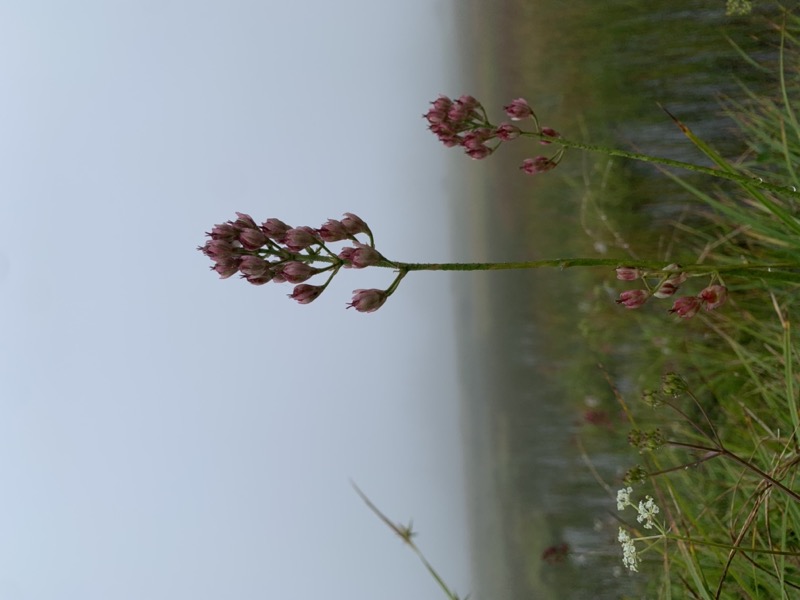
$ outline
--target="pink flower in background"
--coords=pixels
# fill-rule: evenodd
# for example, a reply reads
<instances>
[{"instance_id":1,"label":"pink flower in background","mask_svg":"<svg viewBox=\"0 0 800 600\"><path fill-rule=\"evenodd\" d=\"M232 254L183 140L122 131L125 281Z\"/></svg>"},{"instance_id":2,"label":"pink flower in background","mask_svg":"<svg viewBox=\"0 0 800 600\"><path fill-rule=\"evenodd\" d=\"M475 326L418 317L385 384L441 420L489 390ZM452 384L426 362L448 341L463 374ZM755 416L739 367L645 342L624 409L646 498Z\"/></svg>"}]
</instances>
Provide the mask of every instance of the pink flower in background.
<instances>
[{"instance_id":1,"label":"pink flower in background","mask_svg":"<svg viewBox=\"0 0 800 600\"><path fill-rule=\"evenodd\" d=\"M636 290L630 290L622 292L616 302L624 306L629 309L634 309L643 305L649 299L649 293L645 290L638 289Z\"/></svg>"},{"instance_id":2,"label":"pink flower in background","mask_svg":"<svg viewBox=\"0 0 800 600\"><path fill-rule=\"evenodd\" d=\"M534 158L528 158L524 160L520 168L524 172L527 174L532 175L544 172L551 170L557 166L556 162L549 158L544 156L538 156Z\"/></svg>"},{"instance_id":3,"label":"pink flower in background","mask_svg":"<svg viewBox=\"0 0 800 600\"><path fill-rule=\"evenodd\" d=\"M502 123L496 128L495 133L496 136L503 141L510 141L517 138L520 134L521 130L516 126L506 122Z\"/></svg>"},{"instance_id":4,"label":"pink flower in background","mask_svg":"<svg viewBox=\"0 0 800 600\"><path fill-rule=\"evenodd\" d=\"M723 304L724 304L728 296L728 292L726 287L721 285L711 285L700 292L699 297L705 304L705 309L709 311L714 310Z\"/></svg>"},{"instance_id":5,"label":"pink flower in background","mask_svg":"<svg viewBox=\"0 0 800 600\"><path fill-rule=\"evenodd\" d=\"M668 311L682 318L690 318L697 314L704 302L699 297L693 296L685 296L676 299L672 308Z\"/></svg>"},{"instance_id":6,"label":"pink flower in background","mask_svg":"<svg viewBox=\"0 0 800 600\"><path fill-rule=\"evenodd\" d=\"M631 267L618 267L616 270L616 276L618 280L629 281L633 281L639 279L641 273L639 269Z\"/></svg>"},{"instance_id":7,"label":"pink flower in background","mask_svg":"<svg viewBox=\"0 0 800 600\"><path fill-rule=\"evenodd\" d=\"M533 111L524 98L517 98L508 105L504 107L504 109L509 118L515 121L525 119L533 116Z\"/></svg>"}]
</instances>

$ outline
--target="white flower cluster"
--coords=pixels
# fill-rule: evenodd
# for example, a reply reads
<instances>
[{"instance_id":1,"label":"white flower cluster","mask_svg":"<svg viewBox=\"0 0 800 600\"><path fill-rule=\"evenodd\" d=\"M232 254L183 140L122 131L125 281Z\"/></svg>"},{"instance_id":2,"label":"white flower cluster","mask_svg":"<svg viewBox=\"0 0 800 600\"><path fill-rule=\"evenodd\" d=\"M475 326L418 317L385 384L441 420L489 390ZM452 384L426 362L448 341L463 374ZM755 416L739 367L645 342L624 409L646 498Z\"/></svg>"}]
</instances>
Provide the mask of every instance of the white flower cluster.
<instances>
[{"instance_id":1,"label":"white flower cluster","mask_svg":"<svg viewBox=\"0 0 800 600\"><path fill-rule=\"evenodd\" d=\"M627 531L621 527L619 528L618 541L621 543L623 552L623 565L631 571L638 572L638 568L637 568L639 561L634 543Z\"/></svg>"},{"instance_id":2,"label":"white flower cluster","mask_svg":"<svg viewBox=\"0 0 800 600\"><path fill-rule=\"evenodd\" d=\"M637 521L642 524L645 529L650 529L654 527L656 515L661 511L651 496L645 496L645 500L639 501L638 506L631 501L632 486L620 489L617 493L617 507L618 511L622 511L629 506L633 507L637 512ZM640 560L636 553L634 542L629 533L623 528L619 527L618 541L622 544L623 558L623 565L631 571L638 572L638 565Z\"/></svg>"},{"instance_id":3,"label":"white flower cluster","mask_svg":"<svg viewBox=\"0 0 800 600\"><path fill-rule=\"evenodd\" d=\"M630 504L630 495L633 491L632 487L629 487L620 489L617 493L617 510L620 511L624 510L626 506Z\"/></svg>"},{"instance_id":4,"label":"white flower cluster","mask_svg":"<svg viewBox=\"0 0 800 600\"><path fill-rule=\"evenodd\" d=\"M655 517L660 511L659 507L658 507L651 496L646 496L644 501L640 501L637 510L638 514L637 519L638 522L643 524L645 529L651 529L653 526L653 522Z\"/></svg>"}]
</instances>

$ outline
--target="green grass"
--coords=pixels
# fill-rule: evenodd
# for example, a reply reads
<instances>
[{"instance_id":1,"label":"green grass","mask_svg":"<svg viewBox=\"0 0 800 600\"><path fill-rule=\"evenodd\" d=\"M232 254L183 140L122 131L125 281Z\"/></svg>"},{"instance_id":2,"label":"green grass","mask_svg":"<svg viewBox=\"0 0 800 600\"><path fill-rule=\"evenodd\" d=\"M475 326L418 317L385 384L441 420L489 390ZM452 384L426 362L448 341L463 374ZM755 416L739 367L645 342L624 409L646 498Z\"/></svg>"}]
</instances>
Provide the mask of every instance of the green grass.
<instances>
[{"instance_id":1,"label":"green grass","mask_svg":"<svg viewBox=\"0 0 800 600\"><path fill-rule=\"evenodd\" d=\"M796 283L761 277L732 277L727 283L732 297L725 310L702 316L692 327L667 330L648 315L638 319L645 336L659 336L672 351L650 366L645 380L657 387L656 373L674 367L682 376L686 387L670 393L657 392L658 409L615 391L634 431L660 431L657 450L644 450L639 463L647 475L642 483L632 483L634 503L650 494L661 508L658 531L655 535L636 520L636 510L629 508L618 513L631 537L649 539L635 542L642 563L639 568L654 577L648 592L658 598L730 598L767 599L800 597L800 486L796 480L800 454L799 388L800 354L793 324L797 322L800 291ZM741 182L735 185L701 184L664 171L696 200L687 219L674 225L679 243L708 264L745 264L760 261L800 261L800 225L797 202L790 194L782 195ZM747 103L728 103L726 108L739 125L749 151L737 161L726 160L685 127L686 138L721 170L794 186L798 186L797 160L800 155L800 130L796 113L800 104L797 66L800 19L788 14L783 27L783 45L774 98L748 93Z\"/></svg>"}]
</instances>

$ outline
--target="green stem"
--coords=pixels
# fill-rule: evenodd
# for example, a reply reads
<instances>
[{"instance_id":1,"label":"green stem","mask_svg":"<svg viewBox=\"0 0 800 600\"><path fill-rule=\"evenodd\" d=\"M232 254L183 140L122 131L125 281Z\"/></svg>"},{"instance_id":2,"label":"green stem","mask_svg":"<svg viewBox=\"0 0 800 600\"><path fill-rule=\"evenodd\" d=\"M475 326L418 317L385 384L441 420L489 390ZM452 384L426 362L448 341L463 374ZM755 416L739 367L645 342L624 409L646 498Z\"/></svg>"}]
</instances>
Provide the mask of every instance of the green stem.
<instances>
[{"instance_id":1,"label":"green stem","mask_svg":"<svg viewBox=\"0 0 800 600\"><path fill-rule=\"evenodd\" d=\"M653 271L664 271L664 261L627 261L623 259L591 258L558 258L532 261L507 262L471 263L406 263L394 261L383 261L375 266L398 269L405 271L476 271L499 270L514 270L544 268L555 268L564 269L572 267L586 267L599 266L616 268L622 266ZM697 274L714 273L740 274L747 273L754 275L753 271L775 272L775 270L800 269L800 263L754 263L741 265L721 265L715 266L698 264L682 265L674 271Z\"/></svg>"},{"instance_id":2,"label":"green stem","mask_svg":"<svg viewBox=\"0 0 800 600\"><path fill-rule=\"evenodd\" d=\"M522 132L522 135L546 140L566 148L572 148L645 162L691 171L717 178L724 179L751 186L776 193L789 195L795 198L800 198L800 192L793 186L783 186L767 183L757 177L753 177L702 166L691 163L612 148L579 142L559 137L554 139L535 132Z\"/></svg>"}]
</instances>

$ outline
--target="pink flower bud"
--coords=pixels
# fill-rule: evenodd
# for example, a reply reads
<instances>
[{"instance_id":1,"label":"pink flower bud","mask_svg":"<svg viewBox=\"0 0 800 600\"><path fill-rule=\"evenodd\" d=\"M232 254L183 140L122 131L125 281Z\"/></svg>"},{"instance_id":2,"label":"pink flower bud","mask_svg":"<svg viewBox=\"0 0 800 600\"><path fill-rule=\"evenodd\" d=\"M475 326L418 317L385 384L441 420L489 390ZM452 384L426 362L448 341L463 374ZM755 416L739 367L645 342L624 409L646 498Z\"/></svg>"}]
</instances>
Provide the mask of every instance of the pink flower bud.
<instances>
[{"instance_id":1,"label":"pink flower bud","mask_svg":"<svg viewBox=\"0 0 800 600\"><path fill-rule=\"evenodd\" d=\"M217 272L221 279L227 279L239 271L239 259L233 259L235 260L218 262L210 268Z\"/></svg>"},{"instance_id":2,"label":"pink flower bud","mask_svg":"<svg viewBox=\"0 0 800 600\"><path fill-rule=\"evenodd\" d=\"M318 273L318 270L306 263L298 261L291 261L284 264L280 267L276 268L287 282L294 284L301 283L307 280L314 275Z\"/></svg>"},{"instance_id":3,"label":"pink flower bud","mask_svg":"<svg viewBox=\"0 0 800 600\"><path fill-rule=\"evenodd\" d=\"M353 294L352 302L348 304L348 308L352 307L361 312L373 312L380 308L385 302L388 297L385 291L376 289L361 289L354 290Z\"/></svg>"},{"instance_id":4,"label":"pink flower bud","mask_svg":"<svg viewBox=\"0 0 800 600\"><path fill-rule=\"evenodd\" d=\"M616 275L617 279L625 281L632 281L637 280L641 276L641 272L637 268L629 267L618 267L616 270Z\"/></svg>"},{"instance_id":5,"label":"pink flower bud","mask_svg":"<svg viewBox=\"0 0 800 600\"><path fill-rule=\"evenodd\" d=\"M551 137L560 137L560 133L553 129L549 127L543 127L542 129L541 127L541 132L544 136Z\"/></svg>"},{"instance_id":6,"label":"pink flower bud","mask_svg":"<svg viewBox=\"0 0 800 600\"><path fill-rule=\"evenodd\" d=\"M497 127L495 131L495 135L500 139L504 141L510 141L517 138L520 135L521 131L518 127L506 122L504 122Z\"/></svg>"},{"instance_id":7,"label":"pink flower bud","mask_svg":"<svg viewBox=\"0 0 800 600\"><path fill-rule=\"evenodd\" d=\"M370 234L370 230L366 223L359 217L352 213L344 213L344 218L340 221L346 230L351 235L362 233Z\"/></svg>"},{"instance_id":8,"label":"pink flower bud","mask_svg":"<svg viewBox=\"0 0 800 600\"><path fill-rule=\"evenodd\" d=\"M206 242L204 246L197 248L204 254L211 259L217 262L231 259L236 256L236 247L226 240L220 239L213 239Z\"/></svg>"},{"instance_id":9,"label":"pink flower bud","mask_svg":"<svg viewBox=\"0 0 800 600\"><path fill-rule=\"evenodd\" d=\"M307 248L317 243L320 241L315 230L306 226L303 226L289 229L286 233L284 243L289 250L296 252Z\"/></svg>"},{"instance_id":10,"label":"pink flower bud","mask_svg":"<svg viewBox=\"0 0 800 600\"><path fill-rule=\"evenodd\" d=\"M323 292L323 286L318 286L306 284L300 284L296 285L289 297L301 304L307 304L313 301Z\"/></svg>"},{"instance_id":11,"label":"pink flower bud","mask_svg":"<svg viewBox=\"0 0 800 600\"><path fill-rule=\"evenodd\" d=\"M359 269L374 265L380 262L383 258L379 252L370 246L356 242L356 247L352 247L344 248L338 256L341 260L345 261L345 268L354 268Z\"/></svg>"},{"instance_id":12,"label":"pink flower bud","mask_svg":"<svg viewBox=\"0 0 800 600\"><path fill-rule=\"evenodd\" d=\"M668 311L677 315L682 318L691 318L697 313L704 302L699 297L693 296L685 296L676 299L672 308Z\"/></svg>"},{"instance_id":13,"label":"pink flower bud","mask_svg":"<svg viewBox=\"0 0 800 600\"><path fill-rule=\"evenodd\" d=\"M257 250L263 247L268 241L267 237L259 228L248 228L242 230L239 235L239 240L242 246L250 250Z\"/></svg>"},{"instance_id":14,"label":"pink flower bud","mask_svg":"<svg viewBox=\"0 0 800 600\"><path fill-rule=\"evenodd\" d=\"M440 109L433 107L423 116L430 124L437 124L442 123L448 120L448 110Z\"/></svg>"},{"instance_id":15,"label":"pink flower bud","mask_svg":"<svg viewBox=\"0 0 800 600\"><path fill-rule=\"evenodd\" d=\"M654 297L661 299L670 297L674 295L680 287L668 279L662 284L659 287L654 293Z\"/></svg>"},{"instance_id":16,"label":"pink flower bud","mask_svg":"<svg viewBox=\"0 0 800 600\"><path fill-rule=\"evenodd\" d=\"M534 158L528 158L524 160L520 168L525 173L531 175L544 172L551 170L557 166L557 163L550 159L544 156L538 156Z\"/></svg>"},{"instance_id":17,"label":"pink flower bud","mask_svg":"<svg viewBox=\"0 0 800 600\"><path fill-rule=\"evenodd\" d=\"M686 273L679 273L668 278L662 283L654 294L654 296L661 299L673 296L677 291L682 283L686 281L687 277ZM675 265L676 269L677 265Z\"/></svg>"},{"instance_id":18,"label":"pink flower bud","mask_svg":"<svg viewBox=\"0 0 800 600\"><path fill-rule=\"evenodd\" d=\"M284 243L286 234L291 228L289 225L276 218L271 218L262 223L261 229L268 238L279 243Z\"/></svg>"},{"instance_id":19,"label":"pink flower bud","mask_svg":"<svg viewBox=\"0 0 800 600\"><path fill-rule=\"evenodd\" d=\"M619 297L616 301L617 303L622 305L629 309L633 309L638 308L646 302L649 296L648 292L645 290L638 289L636 290L629 290L621 293Z\"/></svg>"},{"instance_id":20,"label":"pink flower bud","mask_svg":"<svg viewBox=\"0 0 800 600\"><path fill-rule=\"evenodd\" d=\"M214 240L223 240L228 242L232 242L236 240L239 232L231 223L226 223L220 224L214 226L211 232L206 234Z\"/></svg>"},{"instance_id":21,"label":"pink flower bud","mask_svg":"<svg viewBox=\"0 0 800 600\"><path fill-rule=\"evenodd\" d=\"M524 98L517 98L508 105L504 107L506 114L514 121L520 120L531 117L533 115L533 111Z\"/></svg>"},{"instance_id":22,"label":"pink flower bud","mask_svg":"<svg viewBox=\"0 0 800 600\"><path fill-rule=\"evenodd\" d=\"M547 127L543 127L540 131L541 134L547 137L551 137L555 138L560 137L560 134L555 130L551 128ZM548 145L552 143L549 140L543 139L539 141L541 145Z\"/></svg>"},{"instance_id":23,"label":"pink flower bud","mask_svg":"<svg viewBox=\"0 0 800 600\"><path fill-rule=\"evenodd\" d=\"M257 225L250 215L244 213L236 212L238 219L230 224L240 230L249 229L256 229Z\"/></svg>"},{"instance_id":24,"label":"pink flower bud","mask_svg":"<svg viewBox=\"0 0 800 600\"><path fill-rule=\"evenodd\" d=\"M709 311L714 310L723 304L724 304L728 296L728 292L726 287L721 285L710 285L700 292L699 297L705 304L705 309Z\"/></svg>"},{"instance_id":25,"label":"pink flower bud","mask_svg":"<svg viewBox=\"0 0 800 600\"><path fill-rule=\"evenodd\" d=\"M248 278L253 277L262 277L269 273L270 268L270 264L265 260L259 256L251 255L247 255L241 258L239 269L244 276Z\"/></svg>"},{"instance_id":26,"label":"pink flower bud","mask_svg":"<svg viewBox=\"0 0 800 600\"><path fill-rule=\"evenodd\" d=\"M321 226L317 231L322 240L326 242L335 242L347 239L349 236L348 232L343 223L339 220L329 219L326 223Z\"/></svg>"},{"instance_id":27,"label":"pink flower bud","mask_svg":"<svg viewBox=\"0 0 800 600\"><path fill-rule=\"evenodd\" d=\"M254 285L263 285L273 280L271 272L267 272L264 276L245 276L245 280Z\"/></svg>"},{"instance_id":28,"label":"pink flower bud","mask_svg":"<svg viewBox=\"0 0 800 600\"><path fill-rule=\"evenodd\" d=\"M450 98L444 95L440 95L436 100L431 103L436 110L440 110L447 111L452 106L453 102Z\"/></svg>"},{"instance_id":29,"label":"pink flower bud","mask_svg":"<svg viewBox=\"0 0 800 600\"><path fill-rule=\"evenodd\" d=\"M471 158L475 160L480 160L485 158L492 154L493 149L488 146L482 144L478 144L466 148L465 153Z\"/></svg>"}]
</instances>

